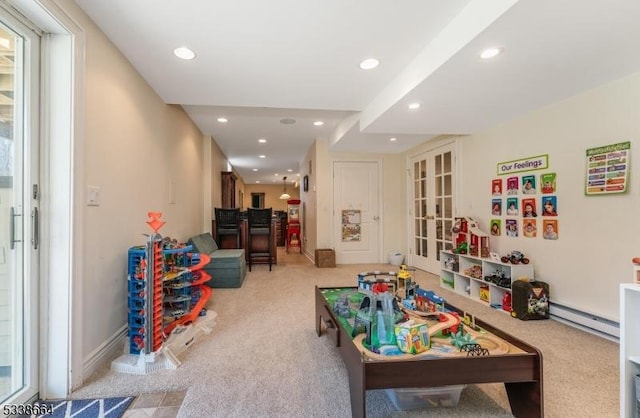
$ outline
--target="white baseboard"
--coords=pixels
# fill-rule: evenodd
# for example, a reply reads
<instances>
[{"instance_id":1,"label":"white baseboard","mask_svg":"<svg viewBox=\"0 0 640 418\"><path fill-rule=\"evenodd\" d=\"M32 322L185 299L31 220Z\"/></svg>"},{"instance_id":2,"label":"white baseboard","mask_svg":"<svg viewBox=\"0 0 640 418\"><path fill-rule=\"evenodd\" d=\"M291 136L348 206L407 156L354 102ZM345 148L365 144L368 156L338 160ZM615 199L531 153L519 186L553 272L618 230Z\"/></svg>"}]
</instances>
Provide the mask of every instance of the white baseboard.
<instances>
[{"instance_id":1,"label":"white baseboard","mask_svg":"<svg viewBox=\"0 0 640 418\"><path fill-rule=\"evenodd\" d=\"M105 364L110 364L112 359L123 353L126 336L128 328L128 325L124 325L84 359L83 366L83 374L82 372L83 381L85 381L94 373Z\"/></svg>"},{"instance_id":2,"label":"white baseboard","mask_svg":"<svg viewBox=\"0 0 640 418\"><path fill-rule=\"evenodd\" d=\"M596 315L563 305L551 302L550 304L549 311L551 318L591 333L613 341L619 341L620 330L619 329L619 323Z\"/></svg>"}]
</instances>

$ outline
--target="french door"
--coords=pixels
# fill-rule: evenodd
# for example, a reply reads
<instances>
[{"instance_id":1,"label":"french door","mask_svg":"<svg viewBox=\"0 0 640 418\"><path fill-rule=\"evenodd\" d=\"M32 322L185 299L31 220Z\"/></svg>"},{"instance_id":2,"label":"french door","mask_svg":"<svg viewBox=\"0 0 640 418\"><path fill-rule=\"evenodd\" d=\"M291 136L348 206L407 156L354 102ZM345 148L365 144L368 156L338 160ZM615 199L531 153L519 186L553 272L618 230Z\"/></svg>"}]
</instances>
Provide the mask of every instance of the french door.
<instances>
[{"instance_id":1,"label":"french door","mask_svg":"<svg viewBox=\"0 0 640 418\"><path fill-rule=\"evenodd\" d=\"M410 159L409 195L412 202L410 209L410 222L409 263L413 266L429 272L436 273L440 270L440 250L451 248L452 244L452 234L451 230L455 211L454 179L455 167L455 144L451 143L415 156Z\"/></svg>"},{"instance_id":2,"label":"french door","mask_svg":"<svg viewBox=\"0 0 640 418\"><path fill-rule=\"evenodd\" d=\"M39 59L40 49L38 36L0 7L0 402L23 403L33 398L38 392L38 305L38 201L40 192L38 188L38 127Z\"/></svg>"}]
</instances>

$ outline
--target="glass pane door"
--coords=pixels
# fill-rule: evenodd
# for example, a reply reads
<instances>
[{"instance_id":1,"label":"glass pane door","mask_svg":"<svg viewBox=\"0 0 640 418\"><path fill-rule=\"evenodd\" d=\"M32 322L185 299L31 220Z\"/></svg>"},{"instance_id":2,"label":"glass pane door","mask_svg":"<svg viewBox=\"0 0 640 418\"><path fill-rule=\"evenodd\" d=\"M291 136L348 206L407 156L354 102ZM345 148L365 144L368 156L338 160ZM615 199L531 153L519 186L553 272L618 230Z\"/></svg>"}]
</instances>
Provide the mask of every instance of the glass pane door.
<instances>
[{"instance_id":1,"label":"glass pane door","mask_svg":"<svg viewBox=\"0 0 640 418\"><path fill-rule=\"evenodd\" d=\"M37 297L37 272L35 243L32 226L37 224L36 202L37 198L37 148L30 134L37 131L37 112L32 112L33 101L29 96L38 92L37 72L33 66L38 60L33 60L30 54L39 43L22 35L34 36L32 32L7 16L0 10L0 401L24 402L37 393L37 332L38 328ZM33 84L30 75L36 80Z\"/></svg>"},{"instance_id":2,"label":"glass pane door","mask_svg":"<svg viewBox=\"0 0 640 418\"><path fill-rule=\"evenodd\" d=\"M451 230L454 213L454 148L453 143L430 151L426 152L412 159L411 189L413 193L411 210L413 220L410 264L418 268L435 273L439 271L440 250L452 248L452 235Z\"/></svg>"}]
</instances>

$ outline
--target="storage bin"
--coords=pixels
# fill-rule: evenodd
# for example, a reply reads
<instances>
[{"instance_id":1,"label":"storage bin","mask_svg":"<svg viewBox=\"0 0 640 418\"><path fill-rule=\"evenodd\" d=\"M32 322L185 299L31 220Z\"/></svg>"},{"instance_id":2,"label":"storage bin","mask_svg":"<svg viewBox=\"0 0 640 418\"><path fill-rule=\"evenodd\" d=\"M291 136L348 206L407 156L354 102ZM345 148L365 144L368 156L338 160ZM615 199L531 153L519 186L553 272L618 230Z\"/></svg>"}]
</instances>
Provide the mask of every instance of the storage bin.
<instances>
[{"instance_id":1,"label":"storage bin","mask_svg":"<svg viewBox=\"0 0 640 418\"><path fill-rule=\"evenodd\" d=\"M423 388L406 388L384 389L396 409L401 410L408 410L429 407L452 407L457 406L462 391L467 385L456 385L450 386Z\"/></svg>"},{"instance_id":2,"label":"storage bin","mask_svg":"<svg viewBox=\"0 0 640 418\"><path fill-rule=\"evenodd\" d=\"M331 267L336 267L335 254L334 249L315 249L315 265L320 268Z\"/></svg>"},{"instance_id":3,"label":"storage bin","mask_svg":"<svg viewBox=\"0 0 640 418\"><path fill-rule=\"evenodd\" d=\"M399 266L403 264L404 260L404 254L398 251L393 251L389 253L388 258L389 264L396 266Z\"/></svg>"}]
</instances>

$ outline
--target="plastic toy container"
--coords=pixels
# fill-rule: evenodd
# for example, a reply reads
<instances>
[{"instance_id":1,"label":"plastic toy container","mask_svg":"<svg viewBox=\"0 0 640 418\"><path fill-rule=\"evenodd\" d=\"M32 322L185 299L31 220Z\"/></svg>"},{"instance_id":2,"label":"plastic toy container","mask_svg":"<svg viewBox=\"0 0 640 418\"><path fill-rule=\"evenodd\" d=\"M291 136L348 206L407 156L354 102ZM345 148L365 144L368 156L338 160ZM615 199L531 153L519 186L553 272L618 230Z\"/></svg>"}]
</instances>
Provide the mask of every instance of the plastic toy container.
<instances>
[{"instance_id":1,"label":"plastic toy container","mask_svg":"<svg viewBox=\"0 0 640 418\"><path fill-rule=\"evenodd\" d=\"M397 410L408 410L420 408L437 407L452 407L457 406L462 391L467 385L450 386L423 388L408 388L384 389Z\"/></svg>"},{"instance_id":2,"label":"plastic toy container","mask_svg":"<svg viewBox=\"0 0 640 418\"><path fill-rule=\"evenodd\" d=\"M402 265L404 260L404 254L400 252L396 251L391 251L388 256L389 258L389 264L393 265L398 266Z\"/></svg>"}]
</instances>

